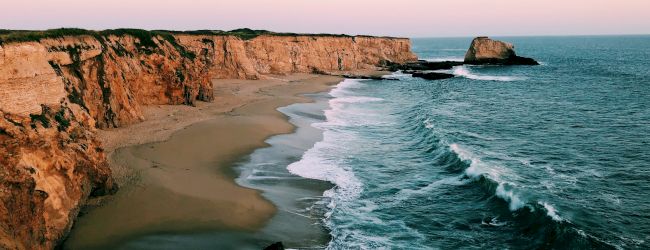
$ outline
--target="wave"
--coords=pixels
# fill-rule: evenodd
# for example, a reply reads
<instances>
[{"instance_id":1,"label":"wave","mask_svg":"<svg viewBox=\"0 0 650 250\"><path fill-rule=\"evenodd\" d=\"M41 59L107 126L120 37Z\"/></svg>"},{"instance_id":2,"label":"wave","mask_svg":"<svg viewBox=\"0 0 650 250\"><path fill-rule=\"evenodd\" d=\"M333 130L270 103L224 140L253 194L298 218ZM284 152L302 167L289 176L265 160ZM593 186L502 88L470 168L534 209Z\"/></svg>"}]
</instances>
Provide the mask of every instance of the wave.
<instances>
[{"instance_id":1,"label":"wave","mask_svg":"<svg viewBox=\"0 0 650 250\"><path fill-rule=\"evenodd\" d=\"M473 74L469 69L468 67L464 66L458 66L453 68L452 73L452 74L469 79L475 80L492 81L513 81L524 80L526 79L522 77L510 76L501 76L481 75Z\"/></svg>"},{"instance_id":2,"label":"wave","mask_svg":"<svg viewBox=\"0 0 650 250\"><path fill-rule=\"evenodd\" d=\"M291 164L287 168L290 173L306 178L326 181L336 185L335 189L329 190L324 193L324 197L332 198L337 193L341 194L344 200L353 199L361 192L362 188L361 182L357 179L353 172L340 166L336 162L336 160L329 159L324 155L332 146L333 140L326 130L323 141L317 142L312 148L305 152L300 160ZM328 206L332 208L336 205L332 203Z\"/></svg>"},{"instance_id":3,"label":"wave","mask_svg":"<svg viewBox=\"0 0 650 250\"><path fill-rule=\"evenodd\" d=\"M535 235L548 244L560 246L566 246L566 242L574 240L576 244L585 246L589 249L605 249L618 248L618 246L604 240L593 235L585 233L569 220L560 216L559 210L549 202L540 200L537 201L526 199L534 195L527 196L515 183L503 180L506 175L515 179L505 169L497 166L487 164L469 150L457 144L449 145L450 151L457 155L462 161L469 164L463 174L472 180L479 183L493 193L493 195L504 201L508 204L508 208L514 215L521 230L529 230L536 227L536 230L527 232ZM491 226L500 226L504 223L494 223L491 221L486 223ZM575 240L579 238L584 240Z\"/></svg>"},{"instance_id":4,"label":"wave","mask_svg":"<svg viewBox=\"0 0 650 250\"><path fill-rule=\"evenodd\" d=\"M524 198L525 196L515 183L503 180L502 176L509 172L504 168L484 163L481 159L468 150L457 144L451 144L449 147L451 151L455 153L460 159L469 163L469 167L465 169L464 175L474 180L481 180L493 183L496 187L494 190L494 195L507 202L509 207L510 211L517 211L527 206L531 206L533 203ZM558 215L558 211L550 204L546 202L538 202L538 204L542 206L548 216L554 220L559 221L564 221L564 219ZM508 175L512 175L510 172Z\"/></svg>"},{"instance_id":5,"label":"wave","mask_svg":"<svg viewBox=\"0 0 650 250\"><path fill-rule=\"evenodd\" d=\"M335 189L329 190L325 192L324 196L330 198L334 196L334 193L341 193L343 197L352 199L361 192L361 182L355 177L353 172L340 166L337 163L337 159L332 159L328 156L328 152L339 145L338 140L344 139L342 134L327 130L328 127L346 125L344 117L339 117L344 110L343 104L348 103L377 102L384 99L370 97L354 96L352 90L363 87L362 80L354 79L347 79L338 84L336 88L332 89L329 93L334 98L329 101L330 108L325 111L326 122L312 124L312 126L323 129L323 139L305 152L300 160L291 164L287 168L290 173L306 178L327 181L336 185Z\"/></svg>"},{"instance_id":6,"label":"wave","mask_svg":"<svg viewBox=\"0 0 650 250\"><path fill-rule=\"evenodd\" d=\"M546 201L536 201L527 199L525 194L518 187L515 183L504 181L500 177L503 172L501 168L483 163L480 159L470 151L457 144L451 144L449 147L451 152L455 154L464 162L470 164L465 170L464 175L488 189L495 196L508 203L508 208L513 214L514 224L512 224L497 220L496 217L491 220L482 222L482 224L490 226L502 226L506 225L518 227L523 232L529 234L545 245L558 247L567 246L568 242L578 245L584 246L588 249L609 249L618 248L620 247L595 236L584 232L569 220L560 216L560 212L550 203Z\"/></svg>"},{"instance_id":7,"label":"wave","mask_svg":"<svg viewBox=\"0 0 650 250\"><path fill-rule=\"evenodd\" d=\"M360 124L373 122L373 118L371 114L361 115L356 114L360 111L353 109L347 107L351 104L381 102L385 99L380 98L355 95L354 90L367 86L361 81L368 81L361 79L346 79L338 84L336 88L332 89L328 94L334 98L328 101L329 109L324 111L326 122L312 124L312 126L321 129L326 130L331 127L359 125ZM381 123L381 119L374 119L375 123Z\"/></svg>"},{"instance_id":8,"label":"wave","mask_svg":"<svg viewBox=\"0 0 650 250\"><path fill-rule=\"evenodd\" d=\"M551 205L545 202L540 201L538 204L542 205L545 209L547 211L547 215L556 221L563 221L563 219L558 215L557 214L557 210Z\"/></svg>"},{"instance_id":9,"label":"wave","mask_svg":"<svg viewBox=\"0 0 650 250\"><path fill-rule=\"evenodd\" d=\"M380 102L385 99L355 95L354 90L367 86L359 79L346 79L340 83L328 93L333 97L329 102L329 109L325 110L325 122L315 123L312 126L323 130L323 139L305 152L300 160L291 164L287 168L290 173L306 178L331 182L335 187L324 192L323 197L329 201L328 205L329 211L325 213L325 220L331 216L337 205L358 198L363 189L361 181L357 178L352 170L340 163L340 156L345 154L346 149L344 147L348 141L354 140L354 136L340 129L341 127L356 126L372 122L372 116L359 114L354 109L346 106L350 104Z\"/></svg>"}]
</instances>

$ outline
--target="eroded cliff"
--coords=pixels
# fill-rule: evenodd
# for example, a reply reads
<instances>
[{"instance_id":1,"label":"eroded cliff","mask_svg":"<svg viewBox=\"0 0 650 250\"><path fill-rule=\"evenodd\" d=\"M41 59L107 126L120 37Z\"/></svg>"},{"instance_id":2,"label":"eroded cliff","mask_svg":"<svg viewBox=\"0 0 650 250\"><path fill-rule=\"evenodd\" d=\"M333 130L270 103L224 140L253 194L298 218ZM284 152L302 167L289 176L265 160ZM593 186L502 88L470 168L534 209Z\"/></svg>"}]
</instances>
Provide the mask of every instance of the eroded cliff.
<instances>
[{"instance_id":1,"label":"eroded cliff","mask_svg":"<svg viewBox=\"0 0 650 250\"><path fill-rule=\"evenodd\" d=\"M150 34L138 35L83 35L41 39L37 42L8 43L0 47L0 107L7 112L26 115L40 110L40 104L55 104L64 97L86 110L96 121L99 128L114 127L143 120L140 106L150 104L192 104L197 100L208 101L212 99L211 78L259 79L265 74L276 74L345 71L374 68L384 61L400 63L417 59L410 49L410 40L397 38L321 36L306 35L286 36L262 35L249 40L227 35Z\"/></svg>"},{"instance_id":2,"label":"eroded cliff","mask_svg":"<svg viewBox=\"0 0 650 250\"><path fill-rule=\"evenodd\" d=\"M283 35L265 34L248 37L207 32L195 34L130 30L116 30L108 32L79 31L72 35L61 34L51 35L30 34L0 41L0 248L17 249L51 249L61 240L71 227L79 209L90 196L107 194L116 190L101 145L95 138L95 129L117 127L143 120L142 105L157 104L181 104L192 105L196 101L212 101L213 95L212 78L261 79L267 74L282 74L312 72L321 73L373 69L386 62L401 63L417 59L410 49L409 39L358 36L308 35Z\"/></svg>"},{"instance_id":3,"label":"eroded cliff","mask_svg":"<svg viewBox=\"0 0 650 250\"><path fill-rule=\"evenodd\" d=\"M61 240L70 229L79 209L90 196L97 196L112 193L117 188L113 181L100 143L95 139L91 117L77 107L64 105L42 106L42 112L25 117L0 111L0 210L0 249L52 249Z\"/></svg>"}]
</instances>

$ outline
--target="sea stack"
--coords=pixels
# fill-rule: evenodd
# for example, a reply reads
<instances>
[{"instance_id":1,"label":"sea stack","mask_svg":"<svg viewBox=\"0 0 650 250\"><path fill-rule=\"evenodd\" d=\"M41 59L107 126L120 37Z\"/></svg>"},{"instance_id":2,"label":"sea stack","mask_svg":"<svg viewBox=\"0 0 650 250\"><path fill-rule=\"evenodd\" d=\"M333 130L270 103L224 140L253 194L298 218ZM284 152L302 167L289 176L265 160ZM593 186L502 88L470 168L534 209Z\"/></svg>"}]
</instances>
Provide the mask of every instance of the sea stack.
<instances>
[{"instance_id":1,"label":"sea stack","mask_svg":"<svg viewBox=\"0 0 650 250\"><path fill-rule=\"evenodd\" d=\"M517 56L515 52L514 47L511 43L501 41L493 40L487 37L475 37L473 40L465 56L464 61L465 64L470 64L479 65L486 64L509 65L540 65L534 59Z\"/></svg>"}]
</instances>

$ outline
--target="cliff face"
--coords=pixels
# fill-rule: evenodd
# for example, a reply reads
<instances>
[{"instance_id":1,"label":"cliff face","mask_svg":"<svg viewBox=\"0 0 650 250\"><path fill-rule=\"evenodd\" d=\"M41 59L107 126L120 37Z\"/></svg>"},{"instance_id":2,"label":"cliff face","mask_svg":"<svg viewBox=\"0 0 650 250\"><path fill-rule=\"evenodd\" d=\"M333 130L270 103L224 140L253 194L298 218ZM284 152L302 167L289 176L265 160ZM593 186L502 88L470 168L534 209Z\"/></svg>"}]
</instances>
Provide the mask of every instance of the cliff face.
<instances>
[{"instance_id":1,"label":"cliff face","mask_svg":"<svg viewBox=\"0 0 650 250\"><path fill-rule=\"evenodd\" d=\"M372 69L385 60L399 63L417 59L411 51L409 39L366 37L291 36L261 36L247 41L233 36L175 35L140 38L112 35L108 36L78 36L53 39L43 39L39 42L11 43L0 47L0 108L7 112L24 115L40 111L40 104L56 104L64 97L85 109L97 122L99 128L114 127L143 120L140 106L148 104L193 104L195 100L212 101L211 78L259 79L264 74L278 74L320 72L328 72L342 70Z\"/></svg>"},{"instance_id":2,"label":"cliff face","mask_svg":"<svg viewBox=\"0 0 650 250\"><path fill-rule=\"evenodd\" d=\"M89 196L103 195L114 192L117 188L113 181L103 152L98 141L94 137L94 132L88 125L92 118L81 110L61 105L43 106L42 111L29 117L11 114L0 111L0 170L0 249L52 249L70 229L79 209Z\"/></svg>"},{"instance_id":3,"label":"cliff face","mask_svg":"<svg viewBox=\"0 0 650 250\"><path fill-rule=\"evenodd\" d=\"M80 208L89 196L107 194L116 190L101 146L95 138L95 129L121 126L143 120L141 105L156 104L181 104L192 105L196 100L209 101L213 99L212 78L261 79L266 74L278 74L341 71L372 69L386 61L398 63L415 60L408 39L367 37L323 36L300 35L288 36L262 35L247 41L235 36L219 35L159 34L151 36L124 35L96 35L65 36L57 38L45 38L27 42L0 43L0 248L17 249L52 249L68 231Z\"/></svg>"}]
</instances>

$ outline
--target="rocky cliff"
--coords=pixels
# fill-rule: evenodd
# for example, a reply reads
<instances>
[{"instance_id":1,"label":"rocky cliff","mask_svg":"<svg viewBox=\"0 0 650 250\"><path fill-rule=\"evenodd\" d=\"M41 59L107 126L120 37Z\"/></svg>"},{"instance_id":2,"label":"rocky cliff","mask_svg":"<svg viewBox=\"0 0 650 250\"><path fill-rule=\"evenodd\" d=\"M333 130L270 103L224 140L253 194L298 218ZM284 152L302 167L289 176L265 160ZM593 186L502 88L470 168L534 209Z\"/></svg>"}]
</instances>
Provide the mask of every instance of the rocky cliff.
<instances>
[{"instance_id":1,"label":"rocky cliff","mask_svg":"<svg viewBox=\"0 0 650 250\"><path fill-rule=\"evenodd\" d=\"M79 209L90 196L108 194L116 190L101 146L95 138L95 130L134 123L143 120L141 106L151 104L181 104L192 105L196 100L209 101L213 99L212 78L261 79L266 74L285 74L297 72L314 72L321 73L375 68L386 62L401 63L417 59L410 49L409 39L355 36L279 34L267 33L245 36L208 32L186 33L131 30L118 30L99 32L77 30L69 31L8 33L0 29L0 150L0 248L17 249L52 249L68 231Z\"/></svg>"},{"instance_id":2,"label":"rocky cliff","mask_svg":"<svg viewBox=\"0 0 650 250\"><path fill-rule=\"evenodd\" d=\"M263 35L247 40L231 35L202 35L159 33L136 33L132 31L134 35L117 33L70 36L41 39L37 41L8 43L0 46L0 108L7 112L24 115L40 111L40 104L55 104L65 97L71 102L79 105L95 119L98 128L114 127L139 121L143 117L139 106L150 104L191 104L197 100L208 101L212 99L211 78L259 79L265 74L277 74L342 71L374 68L384 61L403 62L417 59L410 49L410 40L396 38L300 35L290 36Z\"/></svg>"},{"instance_id":3,"label":"rocky cliff","mask_svg":"<svg viewBox=\"0 0 650 250\"><path fill-rule=\"evenodd\" d=\"M93 122L91 117L77 107L64 105L43 106L41 112L25 117L0 111L0 249L52 249L70 229L80 208L89 197L108 194L117 190L113 181L101 146L94 136L94 132L88 124Z\"/></svg>"}]
</instances>

